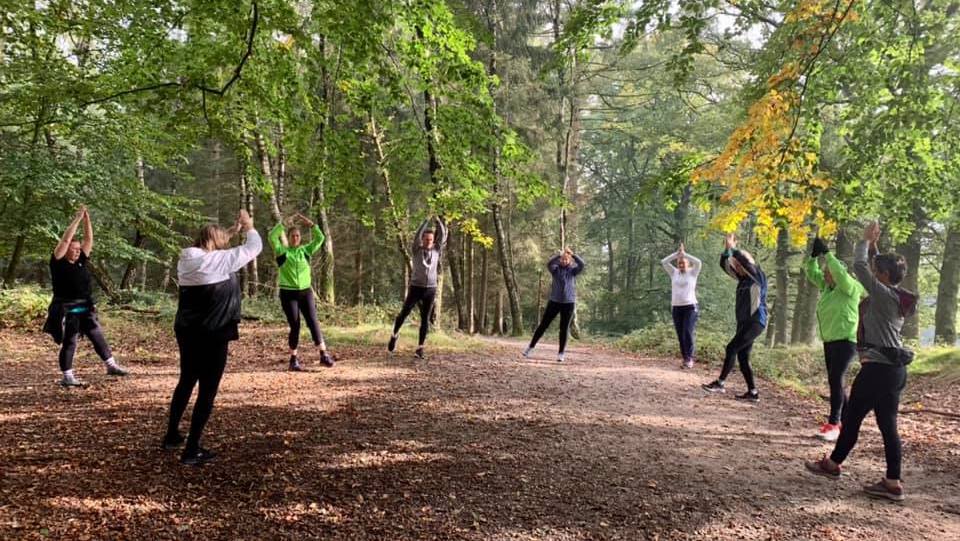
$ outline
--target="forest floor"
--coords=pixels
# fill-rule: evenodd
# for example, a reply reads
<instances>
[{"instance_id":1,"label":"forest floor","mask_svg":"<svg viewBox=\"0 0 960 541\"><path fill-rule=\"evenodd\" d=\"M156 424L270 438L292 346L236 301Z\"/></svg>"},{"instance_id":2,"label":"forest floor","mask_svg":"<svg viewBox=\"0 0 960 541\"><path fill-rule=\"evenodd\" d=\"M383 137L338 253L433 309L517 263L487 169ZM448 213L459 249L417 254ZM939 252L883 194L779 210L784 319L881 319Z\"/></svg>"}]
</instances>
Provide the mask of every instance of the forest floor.
<instances>
[{"instance_id":1,"label":"forest floor","mask_svg":"<svg viewBox=\"0 0 960 541\"><path fill-rule=\"evenodd\" d=\"M120 358L135 372L129 378L108 379L83 341L76 371L92 385L83 390L57 387L55 346L42 334L0 330L0 539L489 539L493 540L670 539L960 540L960 420L929 414L902 415L907 501L900 505L868 498L858 488L882 476L882 445L870 418L840 482L809 476L801 462L829 450L811 436L825 405L764 384L760 405L740 403L729 393L710 397L698 388L715 374L711 366L682 372L675 361L634 356L592 346L574 347L563 365L554 361L552 346L542 345L531 360L519 360L520 343L503 339L469 351L436 353L425 361L414 361L409 340L389 359L381 347L348 346L337 348L338 366L323 370L308 353L309 373L286 373L282 327L245 324L232 353L204 443L220 456L202 469L180 466L177 453L158 449L178 371L175 345L167 332L108 331ZM927 402L955 393L920 383ZM734 376L729 391L742 391L739 376Z\"/></svg>"}]
</instances>

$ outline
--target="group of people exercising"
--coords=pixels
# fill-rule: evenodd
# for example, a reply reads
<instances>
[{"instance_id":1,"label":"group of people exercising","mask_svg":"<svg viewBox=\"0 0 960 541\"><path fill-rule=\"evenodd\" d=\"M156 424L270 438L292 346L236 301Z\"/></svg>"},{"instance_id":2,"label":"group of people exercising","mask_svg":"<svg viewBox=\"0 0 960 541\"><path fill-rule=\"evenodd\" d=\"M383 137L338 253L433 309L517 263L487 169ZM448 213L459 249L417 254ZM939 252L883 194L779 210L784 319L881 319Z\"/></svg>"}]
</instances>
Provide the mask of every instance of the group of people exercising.
<instances>
[{"instance_id":1,"label":"group of people exercising","mask_svg":"<svg viewBox=\"0 0 960 541\"><path fill-rule=\"evenodd\" d=\"M855 445L862 421L871 410L875 411L884 442L887 465L886 477L865 489L869 494L897 501L904 499L900 478L901 446L896 424L898 406L912 352L903 348L900 332L905 318L914 313L918 296L898 287L908 269L902 255L878 252L879 224L870 223L855 251L854 278L819 238L814 241L811 257L803 264L808 278L821 292L817 312L831 394L829 420L821 426L817 437L837 444L831 455L805 463L809 472L835 479L840 478L841 464ZM241 293L236 274L262 252L262 241L248 213L240 210L236 223L227 229L212 223L201 228L193 245L182 250L177 266L179 300L174 326L180 357L180 376L171 399L168 427L161 445L165 450L183 447L181 463L198 466L214 458L214 453L199 444L225 369L229 342L239 338ZM88 337L110 376L128 375L113 356L96 315L88 260L93 247L93 229L87 208L81 207L55 248L50 260L53 294L44 328L60 346L61 386L84 386L72 369L78 338ZM278 265L281 306L289 325L289 371L304 370L299 348L300 320L304 318L323 366L335 366L318 324L309 261L325 241L321 228L299 213L277 224L268 235ZM750 253L738 248L735 235L726 235L720 265L736 282L736 333L727 345L720 376L702 388L712 393L723 393L736 360L746 381L747 391L736 398L759 403L759 394L749 362L753 344L767 326L767 277ZM427 219L418 227L412 246L412 278L401 310L395 320L387 350L395 353L401 327L415 306L419 307L420 321L416 356L422 360L436 293L438 273L448 235L442 220L437 219L435 229ZM699 312L696 289L703 263L680 247L661 262L671 281L672 314L684 369L694 367L695 333ZM584 260L567 248L547 261L552 282L548 303L523 357L528 357L555 318L560 315L558 362L564 361L568 333L576 308L576 278L586 267ZM863 365L853 384L849 399L844 395L843 376L856 354ZM194 387L199 387L187 437L178 428ZM311 241L303 244L303 232L295 222L311 229ZM244 243L230 248L231 239L242 232ZM82 242L74 238L81 222L84 228Z\"/></svg>"}]
</instances>

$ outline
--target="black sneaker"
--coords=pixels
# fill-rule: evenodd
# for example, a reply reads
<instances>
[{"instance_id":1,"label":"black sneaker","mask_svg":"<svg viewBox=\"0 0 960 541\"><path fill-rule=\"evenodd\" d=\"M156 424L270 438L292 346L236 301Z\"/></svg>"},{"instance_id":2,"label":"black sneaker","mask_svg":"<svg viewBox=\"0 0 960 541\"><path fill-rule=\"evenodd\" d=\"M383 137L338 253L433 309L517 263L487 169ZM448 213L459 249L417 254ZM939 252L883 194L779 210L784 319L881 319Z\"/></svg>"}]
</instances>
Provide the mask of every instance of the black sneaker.
<instances>
[{"instance_id":1,"label":"black sneaker","mask_svg":"<svg viewBox=\"0 0 960 541\"><path fill-rule=\"evenodd\" d=\"M172 450L180 447L184 443L185 439L181 434L175 434L172 438L169 434L162 440L161 445L161 449L166 450Z\"/></svg>"},{"instance_id":2,"label":"black sneaker","mask_svg":"<svg viewBox=\"0 0 960 541\"><path fill-rule=\"evenodd\" d=\"M736 399L754 403L758 403L760 400L759 393L755 391L754 392L748 391L743 394L734 396Z\"/></svg>"},{"instance_id":3,"label":"black sneaker","mask_svg":"<svg viewBox=\"0 0 960 541\"><path fill-rule=\"evenodd\" d=\"M416 349L415 354L415 355L418 359L423 360L425 359L425 355L423 346L421 346Z\"/></svg>"},{"instance_id":4,"label":"black sneaker","mask_svg":"<svg viewBox=\"0 0 960 541\"><path fill-rule=\"evenodd\" d=\"M289 362L289 371L294 371L299 372L304 370L297 356L291 356Z\"/></svg>"},{"instance_id":5,"label":"black sneaker","mask_svg":"<svg viewBox=\"0 0 960 541\"><path fill-rule=\"evenodd\" d=\"M725 388L723 383L718 380L716 380L708 384L701 385L702 389L712 393L725 393Z\"/></svg>"},{"instance_id":6,"label":"black sneaker","mask_svg":"<svg viewBox=\"0 0 960 541\"><path fill-rule=\"evenodd\" d=\"M322 365L329 368L334 366L334 361L332 357L325 351L321 352L320 361Z\"/></svg>"},{"instance_id":7,"label":"black sneaker","mask_svg":"<svg viewBox=\"0 0 960 541\"><path fill-rule=\"evenodd\" d=\"M388 352L392 353L395 351L398 338L398 336L394 335L390 338L388 345Z\"/></svg>"},{"instance_id":8,"label":"black sneaker","mask_svg":"<svg viewBox=\"0 0 960 541\"><path fill-rule=\"evenodd\" d=\"M193 466L201 466L217 457L215 453L209 450L202 448L200 448L195 451L188 453L185 451L180 460L182 464Z\"/></svg>"},{"instance_id":9,"label":"black sneaker","mask_svg":"<svg viewBox=\"0 0 960 541\"><path fill-rule=\"evenodd\" d=\"M117 376L121 377L129 375L129 371L120 366L116 364L112 364L107 366L106 370L106 374L112 376Z\"/></svg>"}]
</instances>

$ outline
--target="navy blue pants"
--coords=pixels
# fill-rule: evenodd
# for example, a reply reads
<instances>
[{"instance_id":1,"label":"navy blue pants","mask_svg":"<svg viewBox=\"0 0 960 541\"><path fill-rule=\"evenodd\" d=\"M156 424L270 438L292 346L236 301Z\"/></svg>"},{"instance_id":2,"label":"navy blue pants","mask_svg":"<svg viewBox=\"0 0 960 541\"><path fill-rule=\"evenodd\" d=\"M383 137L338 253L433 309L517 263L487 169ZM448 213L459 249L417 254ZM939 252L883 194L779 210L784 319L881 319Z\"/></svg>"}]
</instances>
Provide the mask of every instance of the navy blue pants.
<instances>
[{"instance_id":1,"label":"navy blue pants","mask_svg":"<svg viewBox=\"0 0 960 541\"><path fill-rule=\"evenodd\" d=\"M692 305L673 306L672 311L673 321L679 342L681 355L684 361L692 360L694 355L695 343L695 330L699 315L697 304Z\"/></svg>"}]
</instances>

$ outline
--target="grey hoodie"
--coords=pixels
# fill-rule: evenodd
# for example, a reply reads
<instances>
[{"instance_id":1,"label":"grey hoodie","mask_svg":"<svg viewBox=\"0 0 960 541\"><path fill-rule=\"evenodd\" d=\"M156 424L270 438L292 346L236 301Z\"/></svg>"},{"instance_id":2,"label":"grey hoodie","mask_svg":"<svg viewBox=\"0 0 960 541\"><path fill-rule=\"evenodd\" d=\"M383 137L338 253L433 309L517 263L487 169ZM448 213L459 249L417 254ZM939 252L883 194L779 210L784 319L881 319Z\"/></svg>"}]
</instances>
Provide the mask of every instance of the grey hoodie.
<instances>
[{"instance_id":1,"label":"grey hoodie","mask_svg":"<svg viewBox=\"0 0 960 541\"><path fill-rule=\"evenodd\" d=\"M900 365L896 361L883 354L879 348L902 348L901 332L905 318L915 313L917 296L898 287L888 286L880 282L873 273L870 265L869 242L861 241L856 245L854 269L855 274L870 296L860 304L860 327L858 331L858 346L860 353L861 362L874 362L892 365Z\"/></svg>"},{"instance_id":2,"label":"grey hoodie","mask_svg":"<svg viewBox=\"0 0 960 541\"><path fill-rule=\"evenodd\" d=\"M426 250L422 248L422 237L429 224L429 220L425 220L419 227L415 235L412 247L412 267L411 286L437 288L437 270L447 239L447 229L441 221L437 219L437 226L433 248Z\"/></svg>"}]
</instances>

